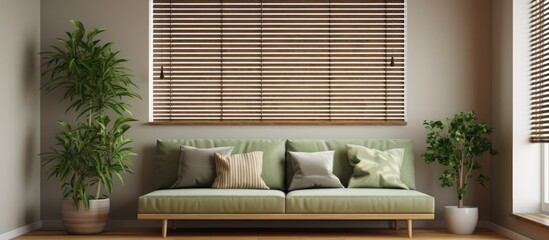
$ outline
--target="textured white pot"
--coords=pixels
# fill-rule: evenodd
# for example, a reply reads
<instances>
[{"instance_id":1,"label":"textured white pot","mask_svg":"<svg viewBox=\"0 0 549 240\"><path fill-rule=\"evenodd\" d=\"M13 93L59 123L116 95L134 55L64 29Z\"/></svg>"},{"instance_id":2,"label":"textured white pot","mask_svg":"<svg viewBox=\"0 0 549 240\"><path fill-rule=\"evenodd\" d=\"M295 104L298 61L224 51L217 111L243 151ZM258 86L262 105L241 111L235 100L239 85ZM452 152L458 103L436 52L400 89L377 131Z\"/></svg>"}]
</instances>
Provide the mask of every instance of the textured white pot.
<instances>
[{"instance_id":1,"label":"textured white pot","mask_svg":"<svg viewBox=\"0 0 549 240\"><path fill-rule=\"evenodd\" d=\"M459 234L472 234L477 226L478 218L478 207L465 207L459 208L456 206L445 206L445 212L444 216L447 227L450 233Z\"/></svg>"},{"instance_id":2,"label":"textured white pot","mask_svg":"<svg viewBox=\"0 0 549 240\"><path fill-rule=\"evenodd\" d=\"M110 209L110 200L108 199L90 200L90 208L86 209L80 200L79 205L76 209L71 200L62 200L61 204L62 220L65 230L71 234L93 234L102 232L107 222Z\"/></svg>"}]
</instances>

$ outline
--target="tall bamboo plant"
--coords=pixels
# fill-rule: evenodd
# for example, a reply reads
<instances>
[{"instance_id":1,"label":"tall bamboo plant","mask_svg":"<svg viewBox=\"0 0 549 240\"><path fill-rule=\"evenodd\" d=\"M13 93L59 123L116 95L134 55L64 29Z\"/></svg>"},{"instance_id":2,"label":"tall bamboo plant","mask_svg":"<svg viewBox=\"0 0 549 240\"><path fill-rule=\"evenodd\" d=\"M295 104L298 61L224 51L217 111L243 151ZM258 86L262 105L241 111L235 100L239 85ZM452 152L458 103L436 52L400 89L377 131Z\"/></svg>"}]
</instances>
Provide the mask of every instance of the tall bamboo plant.
<instances>
[{"instance_id":1,"label":"tall bamboo plant","mask_svg":"<svg viewBox=\"0 0 549 240\"><path fill-rule=\"evenodd\" d=\"M476 123L477 118L474 111L464 113L462 112L457 114L452 118L447 118L442 121L424 121L423 125L428 131L426 142L427 144L427 151L421 155L423 160L427 163L437 162L446 168L439 178L442 187L451 187L455 185L458 199L458 207L463 207L468 185L475 172L479 172L474 179L483 186L488 179L481 173L480 157L487 152L492 156L497 154L492 145L488 137L493 130L484 123Z\"/></svg>"},{"instance_id":2,"label":"tall bamboo plant","mask_svg":"<svg viewBox=\"0 0 549 240\"><path fill-rule=\"evenodd\" d=\"M138 94L131 89L136 86L132 81L127 69L122 66L127 60L118 57L119 51L112 51L112 43L103 43L96 37L105 30L94 28L87 32L82 22L75 20L70 21L77 28L71 32L67 32L65 37L58 39L60 46L52 46L53 51L41 52L44 62L42 66L42 74L51 78L43 87L46 93L50 93L58 89L64 91L60 101L69 103L66 111L76 113L76 123L72 125L64 121L58 121L64 130L56 136L56 143L48 152L44 153L43 167L49 165L49 177L56 177L60 181L64 199L71 199L75 205L81 200L87 209L90 199L100 199L102 191L102 185L108 196L113 190L113 179L115 175L123 183L122 172L132 173L131 164L131 158L135 153L129 144L133 141L123 135L132 127L128 123L135 121L129 109L129 105L123 101L127 98L141 98Z\"/></svg>"}]
</instances>

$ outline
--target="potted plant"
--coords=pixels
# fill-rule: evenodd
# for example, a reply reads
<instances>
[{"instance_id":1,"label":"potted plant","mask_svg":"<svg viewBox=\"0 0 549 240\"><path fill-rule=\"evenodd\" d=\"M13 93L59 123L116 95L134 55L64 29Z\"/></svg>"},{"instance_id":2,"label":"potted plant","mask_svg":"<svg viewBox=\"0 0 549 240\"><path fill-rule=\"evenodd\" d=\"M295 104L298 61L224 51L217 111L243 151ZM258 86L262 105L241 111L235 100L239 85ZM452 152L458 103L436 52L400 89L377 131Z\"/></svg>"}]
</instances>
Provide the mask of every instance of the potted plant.
<instances>
[{"instance_id":1,"label":"potted plant","mask_svg":"<svg viewBox=\"0 0 549 240\"><path fill-rule=\"evenodd\" d=\"M129 105L124 102L124 98L141 98L130 89L135 86L126 70L122 65L127 60L117 57L118 53L111 50L112 43L103 43L95 38L103 29L92 29L88 33L81 22L72 19L71 23L77 28L64 38L59 38L60 47L52 46L53 51L41 53L44 59L42 74L52 78L43 86L47 94L55 90L63 90L61 101L68 102L67 112L72 112L77 116L73 125L63 121L58 121L64 130L55 136L56 144L43 154L43 167L48 166L49 177L56 177L60 182L63 195L62 206L62 220L66 230L74 234L89 234L101 232L107 222L110 203L107 195L113 192L114 178L118 178L123 184L122 172L131 172L131 157L135 154L129 144L133 141L123 135L132 127L128 124L135 120L128 109Z\"/></svg>"},{"instance_id":2,"label":"potted plant","mask_svg":"<svg viewBox=\"0 0 549 240\"><path fill-rule=\"evenodd\" d=\"M422 158L427 164L437 162L446 169L439 178L441 187L455 187L458 199L457 206L445 206L445 218L446 224L450 232L460 234L469 234L473 233L476 227L478 219L478 207L464 206L464 198L468 193L467 188L471 180L478 181L483 187L488 178L482 174L479 160L484 153L488 153L492 156L498 153L493 148L488 136L493 130L484 123L477 123L477 118L475 112L471 111L466 113L461 112L457 114L452 118L447 118L442 121L424 121L423 126L429 131L426 138L427 148L426 152L422 154Z\"/></svg>"}]
</instances>

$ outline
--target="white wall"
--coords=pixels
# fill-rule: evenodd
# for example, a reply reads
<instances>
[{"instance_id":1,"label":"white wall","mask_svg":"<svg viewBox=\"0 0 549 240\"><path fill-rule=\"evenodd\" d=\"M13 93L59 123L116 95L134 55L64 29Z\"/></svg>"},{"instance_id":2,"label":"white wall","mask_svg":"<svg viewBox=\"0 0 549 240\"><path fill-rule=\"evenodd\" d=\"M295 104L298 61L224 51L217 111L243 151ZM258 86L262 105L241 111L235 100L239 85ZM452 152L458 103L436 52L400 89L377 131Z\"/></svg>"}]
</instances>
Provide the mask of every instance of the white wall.
<instances>
[{"instance_id":1,"label":"white wall","mask_svg":"<svg viewBox=\"0 0 549 240\"><path fill-rule=\"evenodd\" d=\"M136 117L142 120L131 130L130 137L135 139L135 147L139 155L135 160L135 175L125 175L126 186L118 186L111 198L111 219L136 219L137 196L153 190L155 140L159 138L408 138L414 140L417 157L425 148L425 131L421 125L424 119L440 119L461 111L476 110L483 121L490 121L490 78L490 2L486 0L410 0L408 6L408 35L407 46L408 52L407 99L408 125L404 126L152 126L147 124L148 116L148 0L93 0L44 0L41 8L42 50L55 43L55 39L71 29L68 19L80 19L89 27L100 27L108 30L101 38L115 42L115 49L121 50L121 56L130 59L128 66L133 72L135 82L139 85L144 101L131 101ZM439 168L433 165L425 165L418 157L416 178L418 189L436 197L437 218L441 219L443 205L455 205L457 201L453 189L441 189L438 182ZM41 147L43 151L51 144L55 133L59 130L55 120L65 119L64 110L57 102L59 97L54 94L42 97L41 132ZM56 180L46 180L42 172L42 220L59 220L59 188ZM474 186L466 204L480 206L481 219L489 219L490 192ZM488 176L491 168L487 163L485 169Z\"/></svg>"},{"instance_id":2,"label":"white wall","mask_svg":"<svg viewBox=\"0 0 549 240\"><path fill-rule=\"evenodd\" d=\"M39 145L40 123L39 58L38 54L40 43L40 0L0 0L0 54L0 81L3 85L0 89L0 101L2 112L0 131L4 137L0 145L0 151L2 155L0 172L0 235L20 227L40 221L40 170Z\"/></svg>"}]
</instances>

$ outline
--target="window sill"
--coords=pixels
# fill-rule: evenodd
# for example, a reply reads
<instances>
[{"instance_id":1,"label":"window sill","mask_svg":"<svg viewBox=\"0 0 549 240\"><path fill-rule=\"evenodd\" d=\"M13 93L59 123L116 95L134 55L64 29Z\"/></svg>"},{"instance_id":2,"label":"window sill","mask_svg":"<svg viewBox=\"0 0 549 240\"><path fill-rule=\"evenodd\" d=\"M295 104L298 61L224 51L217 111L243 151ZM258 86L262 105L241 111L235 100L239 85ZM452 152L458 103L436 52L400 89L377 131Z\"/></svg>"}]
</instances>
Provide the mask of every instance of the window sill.
<instances>
[{"instance_id":1,"label":"window sill","mask_svg":"<svg viewBox=\"0 0 549 240\"><path fill-rule=\"evenodd\" d=\"M542 227L549 228L549 216L544 214L538 213L513 213L512 216L520 220L536 224L537 225Z\"/></svg>"}]
</instances>

